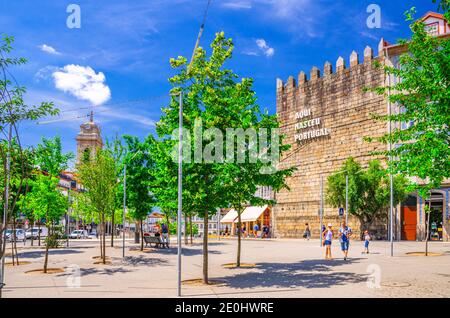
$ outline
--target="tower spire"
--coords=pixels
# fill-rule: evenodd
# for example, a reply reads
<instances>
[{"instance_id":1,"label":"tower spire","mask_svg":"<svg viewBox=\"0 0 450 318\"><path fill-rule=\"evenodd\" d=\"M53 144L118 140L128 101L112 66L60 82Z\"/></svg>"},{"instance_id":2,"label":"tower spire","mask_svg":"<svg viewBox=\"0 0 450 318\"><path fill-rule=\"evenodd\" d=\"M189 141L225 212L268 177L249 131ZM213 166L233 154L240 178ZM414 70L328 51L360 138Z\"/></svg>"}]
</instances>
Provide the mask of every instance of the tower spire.
<instances>
[{"instance_id":1,"label":"tower spire","mask_svg":"<svg viewBox=\"0 0 450 318\"><path fill-rule=\"evenodd\" d=\"M93 112L91 109L90 116L90 122L93 123Z\"/></svg>"}]
</instances>

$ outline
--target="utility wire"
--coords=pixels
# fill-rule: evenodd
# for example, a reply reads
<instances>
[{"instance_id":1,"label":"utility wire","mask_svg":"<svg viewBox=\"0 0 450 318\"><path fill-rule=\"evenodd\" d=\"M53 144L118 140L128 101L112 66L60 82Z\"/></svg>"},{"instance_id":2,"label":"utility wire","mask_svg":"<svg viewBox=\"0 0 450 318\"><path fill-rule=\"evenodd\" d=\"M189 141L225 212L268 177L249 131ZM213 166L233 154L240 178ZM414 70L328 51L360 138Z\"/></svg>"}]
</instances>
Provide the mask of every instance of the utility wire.
<instances>
[{"instance_id":1,"label":"utility wire","mask_svg":"<svg viewBox=\"0 0 450 318\"><path fill-rule=\"evenodd\" d=\"M194 61L195 55L201 39L204 29L206 21L207 15L211 2L211 0L208 0L207 5L204 12L202 23L200 27L199 33L196 41L192 56L187 71L188 75L190 72L190 70Z\"/></svg>"},{"instance_id":2,"label":"utility wire","mask_svg":"<svg viewBox=\"0 0 450 318\"><path fill-rule=\"evenodd\" d=\"M98 108L112 106L116 105L127 104L120 107L116 107L112 109L96 110L95 113L100 113L111 112L120 109L127 108L132 104L137 103L143 101L150 101L157 100L163 98L167 98L167 95L158 95L160 96L148 97L150 98L139 99L133 100L107 104L95 106L89 106L76 108L69 110L61 111L64 112L72 112L82 110L91 110L94 108ZM71 117L52 119L54 120L42 121L36 123L39 125L50 124L64 121L80 119L89 117L91 113Z\"/></svg>"}]
</instances>

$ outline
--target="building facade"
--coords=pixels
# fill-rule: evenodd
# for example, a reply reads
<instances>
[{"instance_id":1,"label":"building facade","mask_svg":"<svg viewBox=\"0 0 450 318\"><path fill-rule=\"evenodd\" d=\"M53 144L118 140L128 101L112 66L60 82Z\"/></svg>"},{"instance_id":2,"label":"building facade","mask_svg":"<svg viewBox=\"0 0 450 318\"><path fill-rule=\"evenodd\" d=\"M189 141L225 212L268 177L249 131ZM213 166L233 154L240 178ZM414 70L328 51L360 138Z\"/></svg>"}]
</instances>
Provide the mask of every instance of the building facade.
<instances>
[{"instance_id":1,"label":"building facade","mask_svg":"<svg viewBox=\"0 0 450 318\"><path fill-rule=\"evenodd\" d=\"M389 128L387 123L373 120L372 114L384 115L391 111L402 111L398 106L389 105L384 97L364 89L368 87L379 87L396 80L385 75L383 69L374 66L375 61L389 65L398 66L398 56L405 52L407 48L391 45L382 39L377 49L378 56L374 57L373 48L365 47L362 60L354 50L350 56L348 68L344 58L340 57L336 60L335 69L329 61L324 64L323 75L317 67L313 67L309 73L300 72L296 80L291 76L285 83L278 78L276 87L277 115L281 123L281 133L286 135L285 142L293 146L281 159L279 164L280 168L296 167L297 169L287 181L291 191L283 190L276 194L277 203L273 209L275 237L301 237L304 231L306 222L310 226L313 237L318 237L320 233L319 209L323 201L323 224L331 223L336 227L342 220L337 209L327 205L321 194L322 189L325 197L327 176L340 169L347 158L352 157L366 168L370 160L381 159L370 154L374 151L386 150L388 146L375 142L367 142L363 140L365 136L379 136L385 134ZM395 208L394 239L424 239L425 219L423 211L427 201L412 194L408 201ZM436 218L441 221L441 239L448 240L449 226L449 188L445 187L434 191L431 200L436 208ZM449 36L450 30L442 15L429 13L422 18L429 33L436 36ZM373 230L379 238L387 238L388 224L377 224ZM349 223L358 238L360 225L357 219L350 216Z\"/></svg>"}]
</instances>

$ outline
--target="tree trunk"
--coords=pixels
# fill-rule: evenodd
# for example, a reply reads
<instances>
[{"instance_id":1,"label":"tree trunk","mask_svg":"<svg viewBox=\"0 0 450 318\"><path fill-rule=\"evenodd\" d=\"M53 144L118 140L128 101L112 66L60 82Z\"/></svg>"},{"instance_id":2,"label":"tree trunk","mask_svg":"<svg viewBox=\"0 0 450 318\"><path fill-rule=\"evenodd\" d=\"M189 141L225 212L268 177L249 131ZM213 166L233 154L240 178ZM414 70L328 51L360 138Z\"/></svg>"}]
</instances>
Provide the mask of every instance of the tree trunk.
<instances>
[{"instance_id":1,"label":"tree trunk","mask_svg":"<svg viewBox=\"0 0 450 318\"><path fill-rule=\"evenodd\" d=\"M426 221L426 230L425 247L425 256L428 256L428 243L430 232L430 225L431 207L431 192L430 195L429 206L428 217L427 215L425 219Z\"/></svg>"},{"instance_id":2,"label":"tree trunk","mask_svg":"<svg viewBox=\"0 0 450 318\"><path fill-rule=\"evenodd\" d=\"M102 219L100 215L100 221L97 227L97 237L99 238L100 254L100 259L103 259L103 246L102 242L103 228Z\"/></svg>"},{"instance_id":3,"label":"tree trunk","mask_svg":"<svg viewBox=\"0 0 450 318\"><path fill-rule=\"evenodd\" d=\"M16 257L16 261L17 265L20 265L19 262L17 247L17 243L16 228L16 219L17 218L13 217L14 239L14 251L12 255L13 261L14 264L14 257Z\"/></svg>"},{"instance_id":4,"label":"tree trunk","mask_svg":"<svg viewBox=\"0 0 450 318\"><path fill-rule=\"evenodd\" d=\"M103 230L104 228L103 235L103 251L102 255L103 259L103 264L106 264L106 229L105 218L103 215Z\"/></svg>"},{"instance_id":5,"label":"tree trunk","mask_svg":"<svg viewBox=\"0 0 450 318\"><path fill-rule=\"evenodd\" d=\"M38 246L41 246L41 223L39 220L38 229Z\"/></svg>"},{"instance_id":6,"label":"tree trunk","mask_svg":"<svg viewBox=\"0 0 450 318\"><path fill-rule=\"evenodd\" d=\"M237 258L236 267L238 267L239 268L241 264L241 227L242 227L241 220L241 212L239 209L238 214L238 225L237 223L238 231L238 241L237 254Z\"/></svg>"},{"instance_id":7,"label":"tree trunk","mask_svg":"<svg viewBox=\"0 0 450 318\"><path fill-rule=\"evenodd\" d=\"M143 227L143 222L144 221L140 220L140 250L143 251L144 247L144 241L143 236L144 238Z\"/></svg>"},{"instance_id":8,"label":"tree trunk","mask_svg":"<svg viewBox=\"0 0 450 318\"><path fill-rule=\"evenodd\" d=\"M16 239L15 230L15 219L13 216L13 223L11 237L11 249L12 265L15 266L15 253L14 244L17 238Z\"/></svg>"},{"instance_id":9,"label":"tree trunk","mask_svg":"<svg viewBox=\"0 0 450 318\"><path fill-rule=\"evenodd\" d=\"M48 228L49 226L48 224L47 226L48 232L47 235L46 243L44 264L44 268L43 272L46 274L47 273L48 261L49 247L50 235L52 235L51 233L51 229ZM48 215L47 213L46 220L48 223Z\"/></svg>"},{"instance_id":10,"label":"tree trunk","mask_svg":"<svg viewBox=\"0 0 450 318\"><path fill-rule=\"evenodd\" d=\"M192 246L193 242L193 226L192 221L192 217L190 214L189 218L190 230L190 243Z\"/></svg>"},{"instance_id":11,"label":"tree trunk","mask_svg":"<svg viewBox=\"0 0 450 318\"><path fill-rule=\"evenodd\" d=\"M115 215L114 210L112 214L111 227L111 247L114 247L114 242L115 226Z\"/></svg>"},{"instance_id":12,"label":"tree trunk","mask_svg":"<svg viewBox=\"0 0 450 318\"><path fill-rule=\"evenodd\" d=\"M208 211L205 211L203 223L204 224L203 243L203 281L204 285L209 283L208 278L208 232L207 234L208 228Z\"/></svg>"},{"instance_id":13,"label":"tree trunk","mask_svg":"<svg viewBox=\"0 0 450 318\"><path fill-rule=\"evenodd\" d=\"M48 259L49 250L49 246L48 242L50 241L47 240L45 252L44 267L44 273L47 273Z\"/></svg>"},{"instance_id":14,"label":"tree trunk","mask_svg":"<svg viewBox=\"0 0 450 318\"><path fill-rule=\"evenodd\" d=\"M186 214L184 216L185 229L184 233L185 245L188 245L188 221L187 223L188 218Z\"/></svg>"},{"instance_id":15,"label":"tree trunk","mask_svg":"<svg viewBox=\"0 0 450 318\"><path fill-rule=\"evenodd\" d=\"M135 222L135 237L134 239L136 244L138 244L140 241L140 235L139 231L140 233L139 227L140 229L139 222Z\"/></svg>"},{"instance_id":16,"label":"tree trunk","mask_svg":"<svg viewBox=\"0 0 450 318\"><path fill-rule=\"evenodd\" d=\"M31 228L31 246L34 246L34 243L33 230L35 226L35 222L33 221L32 223L30 219L30 223L33 224Z\"/></svg>"}]
</instances>

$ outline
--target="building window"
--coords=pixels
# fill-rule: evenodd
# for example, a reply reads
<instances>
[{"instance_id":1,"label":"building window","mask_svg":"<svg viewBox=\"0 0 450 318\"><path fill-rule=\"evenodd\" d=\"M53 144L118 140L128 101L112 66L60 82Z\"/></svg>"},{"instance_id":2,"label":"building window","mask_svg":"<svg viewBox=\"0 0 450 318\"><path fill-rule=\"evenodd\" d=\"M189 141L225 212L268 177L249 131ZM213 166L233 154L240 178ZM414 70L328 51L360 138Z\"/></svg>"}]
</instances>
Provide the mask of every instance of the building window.
<instances>
[{"instance_id":1,"label":"building window","mask_svg":"<svg viewBox=\"0 0 450 318\"><path fill-rule=\"evenodd\" d=\"M430 35L434 36L439 34L439 23L437 22L433 23L431 23L427 25L425 25L425 31Z\"/></svg>"}]
</instances>

